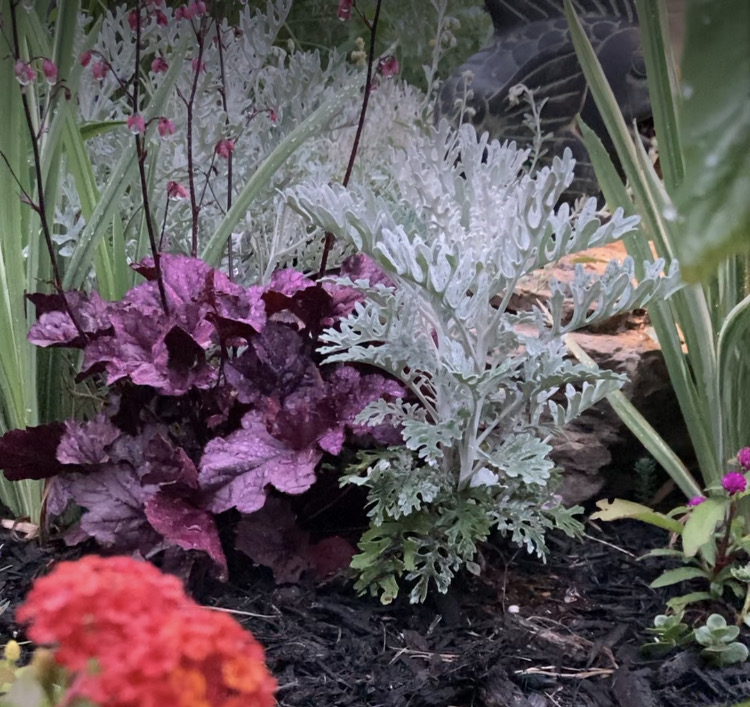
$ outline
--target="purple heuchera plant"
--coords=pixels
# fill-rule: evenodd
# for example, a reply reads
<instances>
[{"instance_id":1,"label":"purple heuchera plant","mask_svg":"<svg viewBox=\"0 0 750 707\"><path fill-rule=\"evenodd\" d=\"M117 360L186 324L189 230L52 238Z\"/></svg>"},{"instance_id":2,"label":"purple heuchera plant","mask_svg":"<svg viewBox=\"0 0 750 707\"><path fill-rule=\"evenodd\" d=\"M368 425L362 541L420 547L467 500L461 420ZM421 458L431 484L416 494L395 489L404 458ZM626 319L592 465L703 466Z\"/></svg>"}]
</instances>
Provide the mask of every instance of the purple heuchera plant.
<instances>
[{"instance_id":1,"label":"purple heuchera plant","mask_svg":"<svg viewBox=\"0 0 750 707\"><path fill-rule=\"evenodd\" d=\"M147 281L131 289L120 302L105 302L94 292L30 296L39 316L28 339L39 346L65 346L84 350L81 378L100 375L109 387L107 408L92 420L57 422L26 430L13 430L0 438L0 461L9 480L50 478L49 515L58 517L72 503L84 509L76 526L65 536L70 544L89 538L118 552L136 552L147 558L162 550L199 551L210 557L222 576L227 564L219 538L217 515L233 509L247 515L262 509L270 488L289 494L303 493L315 482L317 465L324 453L338 454L347 439L388 444L400 443L399 431L387 426L366 429L353 420L368 403L382 397L402 397L403 389L396 381L349 366L319 365L314 342L319 331L350 311L359 296L355 290L327 283L322 287L294 269L277 272L268 287L241 287L199 259L164 254L160 263L168 307L163 309L153 260L147 259L133 266ZM366 256L355 256L345 264L342 272L353 280L384 277ZM256 542L254 552L263 555Z\"/></svg>"}]
</instances>

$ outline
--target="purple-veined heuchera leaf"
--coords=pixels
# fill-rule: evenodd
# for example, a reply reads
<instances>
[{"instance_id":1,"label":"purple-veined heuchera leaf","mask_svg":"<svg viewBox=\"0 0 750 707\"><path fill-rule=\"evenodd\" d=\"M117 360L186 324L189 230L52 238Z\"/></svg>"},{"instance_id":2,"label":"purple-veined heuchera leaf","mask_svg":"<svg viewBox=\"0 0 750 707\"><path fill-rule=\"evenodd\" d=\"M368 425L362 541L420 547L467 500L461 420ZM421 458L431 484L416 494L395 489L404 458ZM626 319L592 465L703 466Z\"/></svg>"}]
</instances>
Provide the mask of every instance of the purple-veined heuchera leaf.
<instances>
[{"instance_id":1,"label":"purple-veined heuchera leaf","mask_svg":"<svg viewBox=\"0 0 750 707\"><path fill-rule=\"evenodd\" d=\"M265 502L267 485L285 493L299 494L308 489L315 480L315 468L322 453L312 448L294 450L272 437L267 431L264 420L254 411L243 416L241 429L223 438L212 439L207 445L199 464L199 482L208 495L208 508L216 514L234 508L244 513L251 513L261 508Z\"/></svg>"}]
</instances>

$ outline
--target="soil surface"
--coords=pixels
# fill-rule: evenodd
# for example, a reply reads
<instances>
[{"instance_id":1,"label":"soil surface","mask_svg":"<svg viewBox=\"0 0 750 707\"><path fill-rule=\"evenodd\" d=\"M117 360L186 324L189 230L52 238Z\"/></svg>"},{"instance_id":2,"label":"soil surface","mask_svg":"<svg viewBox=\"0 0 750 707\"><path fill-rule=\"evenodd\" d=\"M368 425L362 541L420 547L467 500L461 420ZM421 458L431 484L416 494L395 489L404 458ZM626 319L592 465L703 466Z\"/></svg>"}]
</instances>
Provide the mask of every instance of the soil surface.
<instances>
[{"instance_id":1,"label":"soil surface","mask_svg":"<svg viewBox=\"0 0 750 707\"><path fill-rule=\"evenodd\" d=\"M269 666L280 682L279 705L293 707L683 707L734 704L750 696L750 665L720 669L705 668L697 655L689 652L659 660L645 660L638 650L648 637L644 630L663 609L667 593L647 587L664 566L657 560L636 560L645 549L664 545L664 532L628 521L588 527L582 542L556 536L550 538L551 554L546 564L497 542L484 551L482 576L458 579L455 591L424 606L411 606L405 601L382 607L375 599L356 597L346 577L323 582L275 587L267 572L243 562L234 567L230 583L204 585L198 598L206 604L232 612L266 647ZM10 603L0 617L0 641L23 636L14 622L15 609L27 592L31 581L72 550L42 549L34 542L21 542L3 530L0 553L0 600Z\"/></svg>"}]
</instances>

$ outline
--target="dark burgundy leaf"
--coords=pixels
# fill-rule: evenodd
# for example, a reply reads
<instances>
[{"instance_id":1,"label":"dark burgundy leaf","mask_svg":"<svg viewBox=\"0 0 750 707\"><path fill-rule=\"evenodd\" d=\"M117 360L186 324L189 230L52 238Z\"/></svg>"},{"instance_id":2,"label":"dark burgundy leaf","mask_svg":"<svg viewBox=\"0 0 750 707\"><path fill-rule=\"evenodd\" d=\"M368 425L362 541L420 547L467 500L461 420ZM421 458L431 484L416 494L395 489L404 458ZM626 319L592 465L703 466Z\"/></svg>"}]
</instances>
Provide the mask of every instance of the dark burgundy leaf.
<instances>
[{"instance_id":1,"label":"dark burgundy leaf","mask_svg":"<svg viewBox=\"0 0 750 707\"><path fill-rule=\"evenodd\" d=\"M311 363L303 384L284 399L280 409L274 418L269 421L272 435L288 444L292 448L299 449L313 445L337 426L337 416L334 401L328 397L326 387L316 367ZM331 451L323 445L324 451Z\"/></svg>"},{"instance_id":2,"label":"dark burgundy leaf","mask_svg":"<svg viewBox=\"0 0 750 707\"><path fill-rule=\"evenodd\" d=\"M82 348L85 343L78 329L71 318L65 302L73 313L79 326L89 338L94 338L111 330L109 306L95 291L88 295L75 291L69 291L65 295L57 294L48 295L40 293L28 295L28 299L33 302L36 308L38 319L31 327L27 338L30 343L41 347L62 346L76 348Z\"/></svg>"},{"instance_id":3,"label":"dark burgundy leaf","mask_svg":"<svg viewBox=\"0 0 750 707\"><path fill-rule=\"evenodd\" d=\"M122 433L104 415L100 414L93 420L86 422L79 422L75 420L70 420L65 423L65 433L62 437L58 446L56 455L59 462L66 465L98 465L110 461L107 449Z\"/></svg>"},{"instance_id":4,"label":"dark burgundy leaf","mask_svg":"<svg viewBox=\"0 0 750 707\"><path fill-rule=\"evenodd\" d=\"M267 290L269 290L277 292L291 298L299 292L316 286L314 281L302 273L291 268L278 270L273 273Z\"/></svg>"},{"instance_id":5,"label":"dark burgundy leaf","mask_svg":"<svg viewBox=\"0 0 750 707\"><path fill-rule=\"evenodd\" d=\"M365 254L355 254L347 258L342 264L340 271L340 277L347 277L353 282L360 280L368 281L371 286L381 284L391 288L395 286L379 265L371 258ZM364 297L360 290L331 281L324 281L323 286L332 298L332 306L331 315L323 322L327 326L333 326L337 320L350 315L358 302L364 301Z\"/></svg>"},{"instance_id":6,"label":"dark burgundy leaf","mask_svg":"<svg viewBox=\"0 0 750 707\"><path fill-rule=\"evenodd\" d=\"M146 484L157 484L161 486L162 490L173 495L176 493L187 494L198 489L198 471L194 464L182 447L175 447L162 434L157 434L149 442L145 452L146 465L141 481Z\"/></svg>"},{"instance_id":7,"label":"dark burgundy leaf","mask_svg":"<svg viewBox=\"0 0 750 707\"><path fill-rule=\"evenodd\" d=\"M347 277L354 282L361 280L368 281L371 286L382 284L388 287L394 287L393 283L382 268L369 256L363 253L359 253L350 256L343 261L340 272L342 277Z\"/></svg>"},{"instance_id":8,"label":"dark burgundy leaf","mask_svg":"<svg viewBox=\"0 0 750 707\"><path fill-rule=\"evenodd\" d=\"M208 508L217 514L233 507L244 513L251 513L261 508L265 502L266 487L270 485L285 493L298 494L308 489L315 481L315 468L320 458L320 453L311 448L295 450L275 439L267 432L264 420L254 411L243 416L241 429L224 438L216 438L208 443L199 464L199 482L209 497Z\"/></svg>"},{"instance_id":9,"label":"dark burgundy leaf","mask_svg":"<svg viewBox=\"0 0 750 707\"><path fill-rule=\"evenodd\" d=\"M205 552L219 567L221 579L225 579L227 574L227 563L212 514L190 504L184 499L158 492L145 501L145 513L151 526L171 545L176 545L185 550L194 550Z\"/></svg>"},{"instance_id":10,"label":"dark burgundy leaf","mask_svg":"<svg viewBox=\"0 0 750 707\"><path fill-rule=\"evenodd\" d=\"M79 522L76 538L80 538L82 533L97 540L101 545L123 552L139 551L146 555L161 543L161 537L154 531L145 514L144 505L155 490L142 487L137 473L129 464L104 464L98 472L83 474L75 473L62 475L56 479L54 511L65 505L65 499L72 499L85 510Z\"/></svg>"},{"instance_id":11,"label":"dark burgundy leaf","mask_svg":"<svg viewBox=\"0 0 750 707\"><path fill-rule=\"evenodd\" d=\"M4 470L7 479L13 481L25 479L39 479L52 478L64 469L56 457L57 448L65 431L65 425L58 421L40 426L11 430L0 437L0 468Z\"/></svg>"},{"instance_id":12,"label":"dark burgundy leaf","mask_svg":"<svg viewBox=\"0 0 750 707\"><path fill-rule=\"evenodd\" d=\"M263 507L250 515L243 516L237 527L235 544L236 548L247 555L256 564L270 568L277 583L297 583L303 572L310 568L310 563L307 555L309 548L309 534L298 527L295 516L286 499L270 496Z\"/></svg>"},{"instance_id":13,"label":"dark burgundy leaf","mask_svg":"<svg viewBox=\"0 0 750 707\"><path fill-rule=\"evenodd\" d=\"M320 579L325 579L349 567L353 556L356 552L356 548L345 539L339 536L330 536L310 546L307 551L307 557L316 576Z\"/></svg>"},{"instance_id":14,"label":"dark burgundy leaf","mask_svg":"<svg viewBox=\"0 0 750 707\"><path fill-rule=\"evenodd\" d=\"M357 435L366 435L383 444L401 444L402 440L398 429L388 424L373 427L354 423L356 416L370 403L382 398L391 400L405 396L405 390L397 380L376 373L363 375L353 366L344 365L338 367L328 377L329 395L335 399L340 424L345 425Z\"/></svg>"}]
</instances>

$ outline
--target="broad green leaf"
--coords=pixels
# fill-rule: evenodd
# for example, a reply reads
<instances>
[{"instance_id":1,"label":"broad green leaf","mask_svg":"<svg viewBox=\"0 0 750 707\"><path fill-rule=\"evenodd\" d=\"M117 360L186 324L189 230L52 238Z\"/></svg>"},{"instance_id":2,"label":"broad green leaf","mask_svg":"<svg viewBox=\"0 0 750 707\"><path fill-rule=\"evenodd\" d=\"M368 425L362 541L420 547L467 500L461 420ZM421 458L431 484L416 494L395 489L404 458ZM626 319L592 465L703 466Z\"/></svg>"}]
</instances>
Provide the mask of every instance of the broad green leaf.
<instances>
[{"instance_id":1,"label":"broad green leaf","mask_svg":"<svg viewBox=\"0 0 750 707\"><path fill-rule=\"evenodd\" d=\"M676 101L679 90L671 48L669 42L665 40L668 24L666 3L652 0L636 0L646 62L649 92L657 138L660 162L667 190L671 194L682 181L684 173Z\"/></svg>"},{"instance_id":2,"label":"broad green leaf","mask_svg":"<svg viewBox=\"0 0 750 707\"><path fill-rule=\"evenodd\" d=\"M658 588L672 585L684 581L697 578L706 578L706 572L700 568L696 567L682 567L664 571L657 579L650 583L650 588Z\"/></svg>"},{"instance_id":3,"label":"broad green leaf","mask_svg":"<svg viewBox=\"0 0 750 707\"><path fill-rule=\"evenodd\" d=\"M682 532L683 526L677 521L663 514L654 511L647 506L637 503L621 499L617 499L613 501L601 500L596 502L597 507L602 509L590 515L592 519L597 520L610 521L628 518L639 520L678 534Z\"/></svg>"},{"instance_id":4,"label":"broad green leaf","mask_svg":"<svg viewBox=\"0 0 750 707\"><path fill-rule=\"evenodd\" d=\"M687 605L701 601L706 601L715 598L708 592L702 591L700 592L693 592L670 599L667 603L667 607L677 613L679 613L683 611Z\"/></svg>"},{"instance_id":5,"label":"broad green leaf","mask_svg":"<svg viewBox=\"0 0 750 707\"><path fill-rule=\"evenodd\" d=\"M105 134L119 127L126 125L126 121L107 120L109 121L96 121L82 124L78 127L82 139L85 141L100 135Z\"/></svg>"},{"instance_id":6,"label":"broad green leaf","mask_svg":"<svg viewBox=\"0 0 750 707\"><path fill-rule=\"evenodd\" d=\"M712 538L718 524L724 520L729 501L727 499L709 498L699 505L693 508L683 530L683 549L686 556L691 557L697 553L700 547L707 543Z\"/></svg>"},{"instance_id":7,"label":"broad green leaf","mask_svg":"<svg viewBox=\"0 0 750 707\"><path fill-rule=\"evenodd\" d=\"M685 278L692 280L705 279L714 273L717 263L724 257L750 248L750 94L750 3L746 0L693 0L687 4L685 45L682 65L683 101L681 120L685 166L685 179L675 198L681 229L678 251Z\"/></svg>"},{"instance_id":8,"label":"broad green leaf","mask_svg":"<svg viewBox=\"0 0 750 707\"><path fill-rule=\"evenodd\" d=\"M650 550L637 558L639 560L655 557L665 557L684 558L684 554L681 550L666 548L657 548Z\"/></svg>"}]
</instances>

